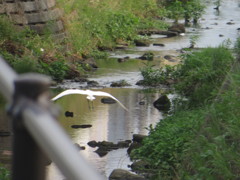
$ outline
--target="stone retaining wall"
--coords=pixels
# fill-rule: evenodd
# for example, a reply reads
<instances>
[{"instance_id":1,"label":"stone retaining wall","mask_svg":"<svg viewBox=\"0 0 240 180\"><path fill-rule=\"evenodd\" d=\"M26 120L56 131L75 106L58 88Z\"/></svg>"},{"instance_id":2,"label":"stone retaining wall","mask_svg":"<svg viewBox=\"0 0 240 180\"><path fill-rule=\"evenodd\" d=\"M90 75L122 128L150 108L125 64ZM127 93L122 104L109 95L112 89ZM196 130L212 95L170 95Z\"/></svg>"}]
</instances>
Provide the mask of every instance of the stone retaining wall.
<instances>
[{"instance_id":1,"label":"stone retaining wall","mask_svg":"<svg viewBox=\"0 0 240 180\"><path fill-rule=\"evenodd\" d=\"M28 26L35 31L40 34L44 34L44 32L49 32L55 34L64 34L64 27L61 18L63 14L61 10L58 8L56 8L56 4L55 0L0 0L0 14L6 14L16 25L23 26Z\"/></svg>"}]
</instances>

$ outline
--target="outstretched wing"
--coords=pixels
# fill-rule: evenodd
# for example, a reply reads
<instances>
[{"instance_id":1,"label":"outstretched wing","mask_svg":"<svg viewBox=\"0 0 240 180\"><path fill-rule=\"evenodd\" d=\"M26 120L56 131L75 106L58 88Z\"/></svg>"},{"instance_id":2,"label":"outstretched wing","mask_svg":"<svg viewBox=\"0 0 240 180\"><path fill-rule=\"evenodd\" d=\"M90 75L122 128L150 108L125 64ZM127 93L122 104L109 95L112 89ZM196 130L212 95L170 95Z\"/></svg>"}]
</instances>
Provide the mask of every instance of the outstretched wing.
<instances>
[{"instance_id":1,"label":"outstretched wing","mask_svg":"<svg viewBox=\"0 0 240 180\"><path fill-rule=\"evenodd\" d=\"M62 92L50 100L54 101L64 96L74 94L88 95L91 96L104 96L109 97L113 99L118 102L121 107L123 107L127 112L128 110L120 101L110 94L105 92L99 91L84 90L74 89L68 89L70 90L66 90Z\"/></svg>"},{"instance_id":2,"label":"outstretched wing","mask_svg":"<svg viewBox=\"0 0 240 180\"><path fill-rule=\"evenodd\" d=\"M66 90L62 92L50 100L54 101L64 96L74 94L78 94L87 95L88 93L84 90L72 89L68 89L70 90Z\"/></svg>"},{"instance_id":3,"label":"outstretched wing","mask_svg":"<svg viewBox=\"0 0 240 180\"><path fill-rule=\"evenodd\" d=\"M104 96L109 97L113 99L117 102L118 102L121 107L122 107L127 111L129 110L116 98L110 94L105 92L99 91L91 91L94 96Z\"/></svg>"}]
</instances>

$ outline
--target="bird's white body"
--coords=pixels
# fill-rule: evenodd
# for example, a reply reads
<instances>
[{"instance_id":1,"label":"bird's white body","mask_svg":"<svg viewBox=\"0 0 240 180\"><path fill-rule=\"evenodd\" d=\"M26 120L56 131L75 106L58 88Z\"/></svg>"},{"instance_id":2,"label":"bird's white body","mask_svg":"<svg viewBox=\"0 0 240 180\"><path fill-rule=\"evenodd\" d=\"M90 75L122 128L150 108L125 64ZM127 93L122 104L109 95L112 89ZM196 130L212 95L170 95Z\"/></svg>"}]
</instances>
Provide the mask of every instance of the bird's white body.
<instances>
[{"instance_id":1,"label":"bird's white body","mask_svg":"<svg viewBox=\"0 0 240 180\"><path fill-rule=\"evenodd\" d=\"M105 92L99 91L84 90L74 89L70 89L66 90L62 92L50 100L55 101L60 98L64 96L74 94L87 95L87 97L86 98L90 101L92 101L96 98L93 96L104 96L109 97L113 99L119 103L121 107L122 107L126 110L128 111L127 109L120 101L110 94Z\"/></svg>"}]
</instances>

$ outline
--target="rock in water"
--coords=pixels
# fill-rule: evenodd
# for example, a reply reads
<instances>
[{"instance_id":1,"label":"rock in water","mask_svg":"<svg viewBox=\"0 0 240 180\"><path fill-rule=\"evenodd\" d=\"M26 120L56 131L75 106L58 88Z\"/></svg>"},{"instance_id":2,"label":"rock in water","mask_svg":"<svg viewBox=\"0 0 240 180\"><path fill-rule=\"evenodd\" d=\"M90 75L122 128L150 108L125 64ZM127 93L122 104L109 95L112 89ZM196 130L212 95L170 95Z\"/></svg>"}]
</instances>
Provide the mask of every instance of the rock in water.
<instances>
[{"instance_id":1,"label":"rock in water","mask_svg":"<svg viewBox=\"0 0 240 180\"><path fill-rule=\"evenodd\" d=\"M171 103L168 97L166 96L168 95L163 95L153 103L154 107L158 109L159 110L168 111L170 109Z\"/></svg>"},{"instance_id":2,"label":"rock in water","mask_svg":"<svg viewBox=\"0 0 240 180\"><path fill-rule=\"evenodd\" d=\"M145 178L139 175L134 174L126 170L120 169L117 169L113 170L109 177L109 180L146 180Z\"/></svg>"}]
</instances>

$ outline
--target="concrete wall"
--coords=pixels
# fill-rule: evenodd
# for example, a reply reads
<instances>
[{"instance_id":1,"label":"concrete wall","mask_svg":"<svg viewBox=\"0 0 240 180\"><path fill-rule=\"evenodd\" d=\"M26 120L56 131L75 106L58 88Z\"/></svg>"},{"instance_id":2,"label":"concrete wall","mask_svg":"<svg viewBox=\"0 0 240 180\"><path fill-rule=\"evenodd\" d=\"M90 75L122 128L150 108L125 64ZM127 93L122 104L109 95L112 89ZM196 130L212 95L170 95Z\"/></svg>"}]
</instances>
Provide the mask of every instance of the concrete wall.
<instances>
[{"instance_id":1,"label":"concrete wall","mask_svg":"<svg viewBox=\"0 0 240 180\"><path fill-rule=\"evenodd\" d=\"M0 0L0 14L6 14L16 25L21 26L28 26L32 29L36 31L40 34L44 34L44 32L50 32L54 34L62 34L64 31L64 27L61 18L63 14L61 10L57 8L56 9L56 4L55 0Z\"/></svg>"}]
</instances>

